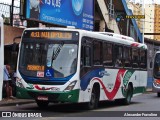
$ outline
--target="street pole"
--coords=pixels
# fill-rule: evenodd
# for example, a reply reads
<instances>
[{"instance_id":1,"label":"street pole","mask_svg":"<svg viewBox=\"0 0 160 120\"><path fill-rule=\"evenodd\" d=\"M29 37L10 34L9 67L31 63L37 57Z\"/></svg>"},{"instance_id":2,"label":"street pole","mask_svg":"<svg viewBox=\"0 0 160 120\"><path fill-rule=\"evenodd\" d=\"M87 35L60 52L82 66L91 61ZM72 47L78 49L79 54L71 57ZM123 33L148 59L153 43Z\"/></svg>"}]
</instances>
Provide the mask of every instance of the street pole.
<instances>
[{"instance_id":1,"label":"street pole","mask_svg":"<svg viewBox=\"0 0 160 120\"><path fill-rule=\"evenodd\" d=\"M144 45L144 28L145 24L144 26L145 22L145 19L146 18L142 19L142 42ZM145 15L145 13L144 8L145 10L144 4L144 0L142 0L143 4L142 2L142 15L146 16Z\"/></svg>"},{"instance_id":2,"label":"street pole","mask_svg":"<svg viewBox=\"0 0 160 120\"><path fill-rule=\"evenodd\" d=\"M10 17L10 25L13 26L13 19L14 7L14 0L12 0L11 8Z\"/></svg>"}]
</instances>

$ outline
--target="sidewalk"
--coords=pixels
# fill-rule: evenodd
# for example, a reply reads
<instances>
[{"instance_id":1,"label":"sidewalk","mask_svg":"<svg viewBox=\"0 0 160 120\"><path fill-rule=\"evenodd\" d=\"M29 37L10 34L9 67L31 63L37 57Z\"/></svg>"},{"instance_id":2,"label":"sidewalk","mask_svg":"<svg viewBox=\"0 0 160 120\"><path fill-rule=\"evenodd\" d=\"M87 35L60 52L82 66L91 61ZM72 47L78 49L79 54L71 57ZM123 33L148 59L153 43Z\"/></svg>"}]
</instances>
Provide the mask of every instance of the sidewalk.
<instances>
[{"instance_id":1,"label":"sidewalk","mask_svg":"<svg viewBox=\"0 0 160 120\"><path fill-rule=\"evenodd\" d=\"M8 100L4 99L0 101L0 107L5 106L13 106L13 105L17 106L22 104L35 103L35 100L27 99L14 99Z\"/></svg>"}]
</instances>

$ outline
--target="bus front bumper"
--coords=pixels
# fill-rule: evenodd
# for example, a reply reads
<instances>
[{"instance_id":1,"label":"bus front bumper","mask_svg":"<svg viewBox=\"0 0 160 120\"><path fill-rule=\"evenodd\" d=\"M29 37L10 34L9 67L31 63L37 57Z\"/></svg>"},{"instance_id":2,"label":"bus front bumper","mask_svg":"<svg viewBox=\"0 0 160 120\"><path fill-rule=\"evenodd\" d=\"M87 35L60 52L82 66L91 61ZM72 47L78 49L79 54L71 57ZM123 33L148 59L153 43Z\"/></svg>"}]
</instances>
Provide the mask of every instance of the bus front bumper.
<instances>
[{"instance_id":1,"label":"bus front bumper","mask_svg":"<svg viewBox=\"0 0 160 120\"><path fill-rule=\"evenodd\" d=\"M160 85L158 85L154 83L152 85L152 90L155 92L160 92Z\"/></svg>"},{"instance_id":2,"label":"bus front bumper","mask_svg":"<svg viewBox=\"0 0 160 120\"><path fill-rule=\"evenodd\" d=\"M22 98L24 99L28 98L38 100L39 97L43 98L42 97L46 98L45 100L52 102L66 102L77 103L79 98L79 89L69 91L65 92L58 92L46 91L38 90L40 91L36 90L31 90L23 88L21 88L17 87L17 93L16 97L18 98Z\"/></svg>"}]
</instances>

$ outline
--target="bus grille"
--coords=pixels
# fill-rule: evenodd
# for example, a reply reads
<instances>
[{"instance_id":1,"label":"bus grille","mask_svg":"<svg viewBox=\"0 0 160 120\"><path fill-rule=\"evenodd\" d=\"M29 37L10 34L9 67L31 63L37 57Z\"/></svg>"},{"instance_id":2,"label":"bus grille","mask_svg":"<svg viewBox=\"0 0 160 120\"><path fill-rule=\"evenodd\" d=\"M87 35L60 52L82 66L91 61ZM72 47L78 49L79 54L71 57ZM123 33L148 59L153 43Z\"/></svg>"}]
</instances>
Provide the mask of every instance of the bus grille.
<instances>
[{"instance_id":1,"label":"bus grille","mask_svg":"<svg viewBox=\"0 0 160 120\"><path fill-rule=\"evenodd\" d=\"M52 94L54 93L51 94L49 93L44 94L35 92L28 91L28 93L32 98L37 99L38 96L48 96L48 100L51 101L57 101L57 99L59 96L59 94L57 93Z\"/></svg>"}]
</instances>

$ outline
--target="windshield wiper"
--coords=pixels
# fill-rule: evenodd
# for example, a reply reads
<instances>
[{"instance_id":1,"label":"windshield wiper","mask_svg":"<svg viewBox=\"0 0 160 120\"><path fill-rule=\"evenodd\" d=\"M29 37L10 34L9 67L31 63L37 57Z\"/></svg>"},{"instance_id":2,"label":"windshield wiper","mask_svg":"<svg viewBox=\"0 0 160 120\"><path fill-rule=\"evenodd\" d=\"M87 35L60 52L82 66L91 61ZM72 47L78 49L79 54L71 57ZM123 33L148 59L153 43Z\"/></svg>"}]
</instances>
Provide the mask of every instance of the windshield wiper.
<instances>
[{"instance_id":1,"label":"windshield wiper","mask_svg":"<svg viewBox=\"0 0 160 120\"><path fill-rule=\"evenodd\" d=\"M62 48L64 44L64 43L60 44L59 45L55 51L52 58L52 61L56 59Z\"/></svg>"}]
</instances>

